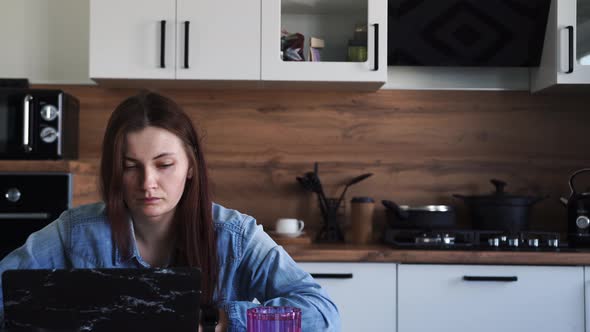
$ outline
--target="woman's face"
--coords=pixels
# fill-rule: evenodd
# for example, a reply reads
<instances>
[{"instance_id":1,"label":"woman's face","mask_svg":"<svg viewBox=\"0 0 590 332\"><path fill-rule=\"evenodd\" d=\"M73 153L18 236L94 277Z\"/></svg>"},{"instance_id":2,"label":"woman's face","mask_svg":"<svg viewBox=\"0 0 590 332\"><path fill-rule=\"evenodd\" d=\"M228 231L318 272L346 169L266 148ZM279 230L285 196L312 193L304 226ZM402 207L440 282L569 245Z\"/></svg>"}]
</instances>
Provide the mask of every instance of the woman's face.
<instances>
[{"instance_id":1,"label":"woman's face","mask_svg":"<svg viewBox=\"0 0 590 332\"><path fill-rule=\"evenodd\" d=\"M125 201L133 216L136 221L141 220L163 222L168 222L172 220L177 205L183 193L187 179L191 177L188 158L182 142L176 135L164 129L153 127L146 127L145 129L127 134L125 143L123 182Z\"/></svg>"}]
</instances>

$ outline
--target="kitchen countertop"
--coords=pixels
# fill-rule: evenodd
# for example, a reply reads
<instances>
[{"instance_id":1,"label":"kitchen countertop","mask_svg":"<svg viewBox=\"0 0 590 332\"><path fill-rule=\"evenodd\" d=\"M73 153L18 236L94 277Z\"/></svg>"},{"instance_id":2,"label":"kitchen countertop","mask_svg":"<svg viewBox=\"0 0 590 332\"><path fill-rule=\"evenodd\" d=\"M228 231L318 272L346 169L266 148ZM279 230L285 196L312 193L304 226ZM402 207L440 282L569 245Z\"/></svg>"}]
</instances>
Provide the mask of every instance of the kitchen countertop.
<instances>
[{"instance_id":1,"label":"kitchen countertop","mask_svg":"<svg viewBox=\"0 0 590 332\"><path fill-rule=\"evenodd\" d=\"M590 250L579 252L569 249L557 252L521 251L445 250L421 250L393 249L385 245L367 245L363 246L342 244L314 244L310 245L282 245L295 261L302 262L381 262L404 263L453 264L485 264L538 265L590 265Z\"/></svg>"}]
</instances>

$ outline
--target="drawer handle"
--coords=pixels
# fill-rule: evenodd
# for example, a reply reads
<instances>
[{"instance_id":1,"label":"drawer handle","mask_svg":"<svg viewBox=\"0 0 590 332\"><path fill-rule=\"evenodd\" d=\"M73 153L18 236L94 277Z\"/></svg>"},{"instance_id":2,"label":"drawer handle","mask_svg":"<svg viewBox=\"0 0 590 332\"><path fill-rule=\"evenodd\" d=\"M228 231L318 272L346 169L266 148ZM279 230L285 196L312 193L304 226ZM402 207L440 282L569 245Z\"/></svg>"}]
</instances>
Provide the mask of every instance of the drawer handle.
<instances>
[{"instance_id":1,"label":"drawer handle","mask_svg":"<svg viewBox=\"0 0 590 332\"><path fill-rule=\"evenodd\" d=\"M50 215L47 213L0 213L0 220L9 220L13 219L14 220L31 219L40 220L46 220L50 218Z\"/></svg>"},{"instance_id":2,"label":"drawer handle","mask_svg":"<svg viewBox=\"0 0 590 332\"><path fill-rule=\"evenodd\" d=\"M351 279L353 278L353 274L351 273L311 273L311 276L315 279Z\"/></svg>"},{"instance_id":3,"label":"drawer handle","mask_svg":"<svg viewBox=\"0 0 590 332\"><path fill-rule=\"evenodd\" d=\"M463 276L463 280L468 281L492 282L514 282L518 281L518 280L517 276Z\"/></svg>"}]
</instances>

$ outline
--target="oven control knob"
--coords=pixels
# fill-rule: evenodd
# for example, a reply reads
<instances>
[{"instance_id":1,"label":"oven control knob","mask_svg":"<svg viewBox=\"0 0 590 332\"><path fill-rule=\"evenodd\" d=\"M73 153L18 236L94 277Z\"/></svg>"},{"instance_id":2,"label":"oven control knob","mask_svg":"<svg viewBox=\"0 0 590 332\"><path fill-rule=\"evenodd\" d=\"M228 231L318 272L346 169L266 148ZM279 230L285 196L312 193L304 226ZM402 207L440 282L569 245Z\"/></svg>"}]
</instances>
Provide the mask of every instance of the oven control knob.
<instances>
[{"instance_id":1,"label":"oven control knob","mask_svg":"<svg viewBox=\"0 0 590 332\"><path fill-rule=\"evenodd\" d=\"M519 238L517 237L512 237L514 238L509 238L508 241L508 245L511 247L519 247Z\"/></svg>"},{"instance_id":2,"label":"oven control knob","mask_svg":"<svg viewBox=\"0 0 590 332\"><path fill-rule=\"evenodd\" d=\"M47 143L51 143L55 142L58 137L58 134L56 129L52 127L47 127L42 130L41 131L40 135L43 142Z\"/></svg>"},{"instance_id":3,"label":"oven control knob","mask_svg":"<svg viewBox=\"0 0 590 332\"><path fill-rule=\"evenodd\" d=\"M21 196L21 192L16 188L11 188L5 193L5 197L8 201L12 202L16 202L20 200Z\"/></svg>"},{"instance_id":4,"label":"oven control knob","mask_svg":"<svg viewBox=\"0 0 590 332\"><path fill-rule=\"evenodd\" d=\"M550 239L547 241L547 245L550 247L557 248L559 245L559 239L553 238L554 239Z\"/></svg>"},{"instance_id":5,"label":"oven control knob","mask_svg":"<svg viewBox=\"0 0 590 332\"><path fill-rule=\"evenodd\" d=\"M44 106L41 109L40 113L42 118L46 121L53 121L58 115L58 108L50 104L48 104Z\"/></svg>"},{"instance_id":6,"label":"oven control knob","mask_svg":"<svg viewBox=\"0 0 590 332\"><path fill-rule=\"evenodd\" d=\"M586 216L578 216L578 217L576 220L576 226L581 229L585 229L589 227L590 225L590 219Z\"/></svg>"},{"instance_id":7,"label":"oven control knob","mask_svg":"<svg viewBox=\"0 0 590 332\"><path fill-rule=\"evenodd\" d=\"M539 240L536 238L532 238L528 239L528 246L534 248L540 247L539 246Z\"/></svg>"}]
</instances>

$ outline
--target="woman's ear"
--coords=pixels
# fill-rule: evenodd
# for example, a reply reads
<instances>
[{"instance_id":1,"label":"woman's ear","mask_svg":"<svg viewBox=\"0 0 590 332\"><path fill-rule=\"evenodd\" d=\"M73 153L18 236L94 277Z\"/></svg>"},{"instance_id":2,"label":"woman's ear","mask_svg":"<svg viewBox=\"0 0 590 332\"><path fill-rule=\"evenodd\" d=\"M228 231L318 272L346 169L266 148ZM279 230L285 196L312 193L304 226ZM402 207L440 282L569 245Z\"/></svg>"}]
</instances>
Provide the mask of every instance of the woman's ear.
<instances>
[{"instance_id":1,"label":"woman's ear","mask_svg":"<svg viewBox=\"0 0 590 332\"><path fill-rule=\"evenodd\" d=\"M192 179L193 175L193 168L191 167L189 167L187 174L187 179Z\"/></svg>"}]
</instances>

